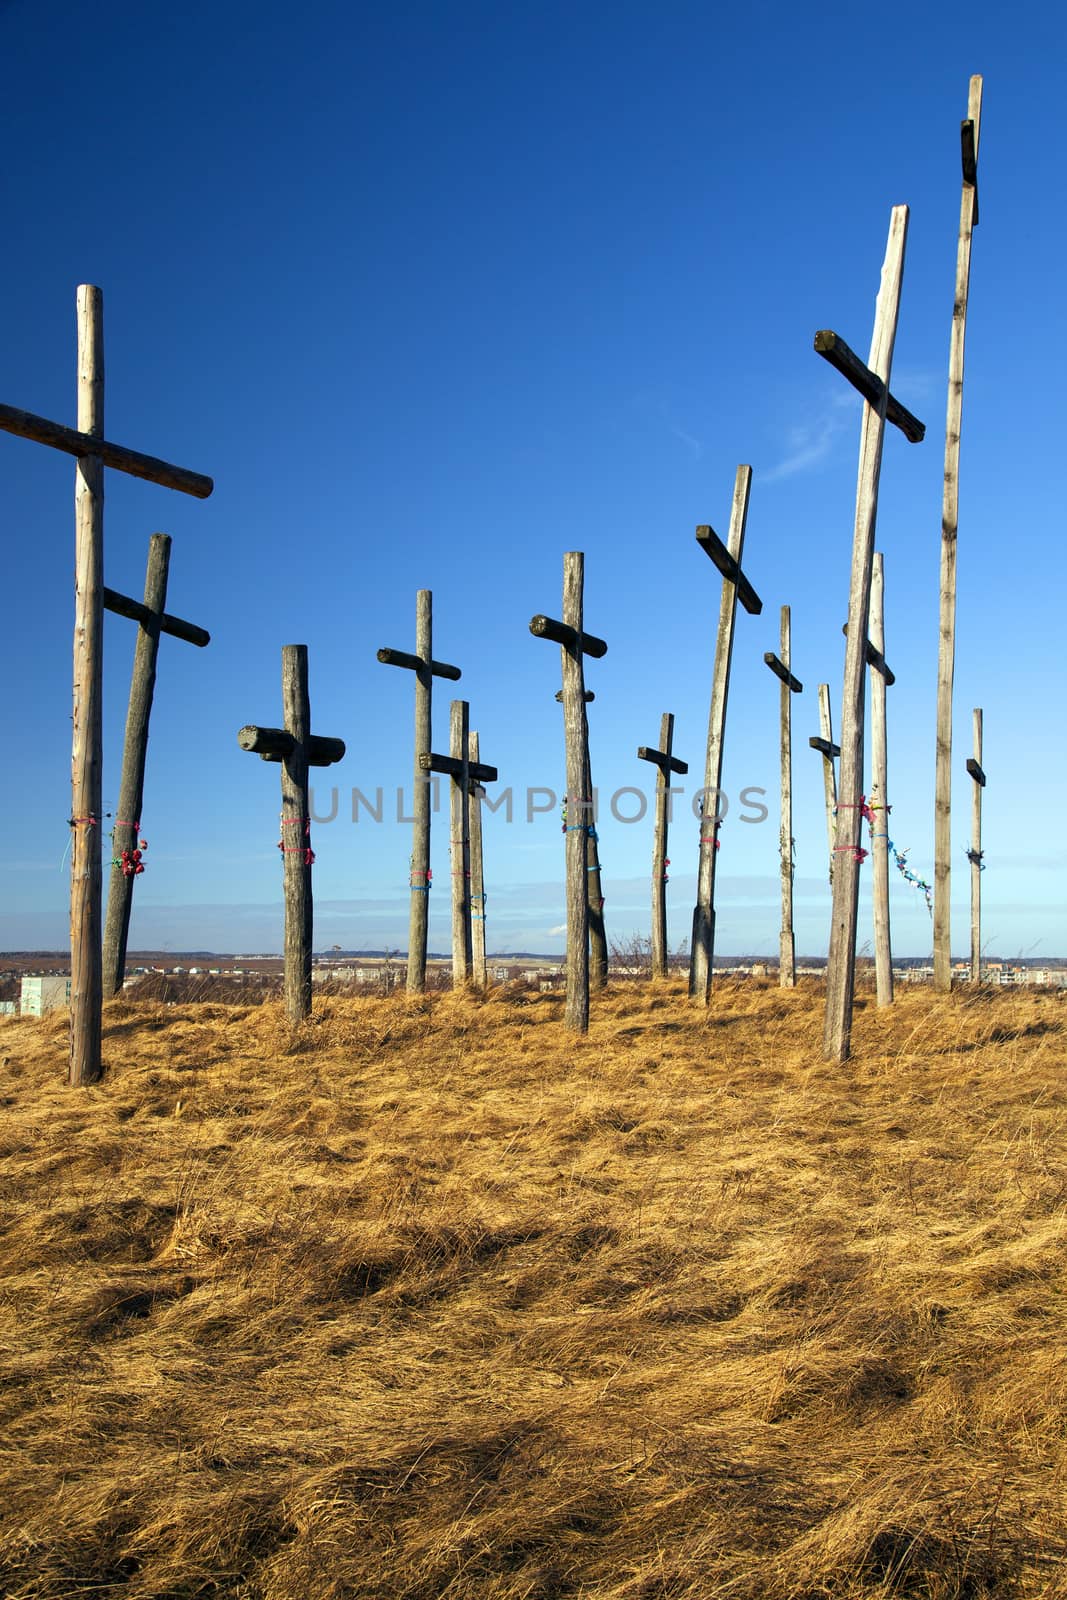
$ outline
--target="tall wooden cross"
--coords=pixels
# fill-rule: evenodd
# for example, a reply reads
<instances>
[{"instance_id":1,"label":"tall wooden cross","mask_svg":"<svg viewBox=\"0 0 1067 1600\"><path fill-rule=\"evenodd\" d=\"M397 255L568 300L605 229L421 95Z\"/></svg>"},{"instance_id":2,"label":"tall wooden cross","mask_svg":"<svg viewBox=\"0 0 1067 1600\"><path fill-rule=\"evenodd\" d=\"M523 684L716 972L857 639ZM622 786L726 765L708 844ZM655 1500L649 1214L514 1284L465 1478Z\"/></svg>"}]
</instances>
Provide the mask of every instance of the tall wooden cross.
<instances>
[{"instance_id":1,"label":"tall wooden cross","mask_svg":"<svg viewBox=\"0 0 1067 1600\"><path fill-rule=\"evenodd\" d=\"M202 648L211 641L206 630L165 613L171 539L167 534L155 533L150 538L143 604L105 587L102 601L107 610L139 622L133 665L116 820L112 832L113 856L103 942L103 996L108 999L122 990L135 877L142 871L140 836L147 748L160 633L168 634Z\"/></svg>"},{"instance_id":2,"label":"tall wooden cross","mask_svg":"<svg viewBox=\"0 0 1067 1600\"><path fill-rule=\"evenodd\" d=\"M708 1005L712 981L715 921L714 894L724 736L737 600L752 615L760 614L763 605L741 568L752 474L751 466L741 465L737 468L727 545L723 544L709 525L697 526L696 539L723 576L710 707L702 808L700 821L697 900L693 916L689 984L689 995L702 1005Z\"/></svg>"},{"instance_id":3,"label":"tall wooden cross","mask_svg":"<svg viewBox=\"0 0 1067 1600\"><path fill-rule=\"evenodd\" d=\"M421 993L425 990L429 898L431 879L430 853L431 801L429 772L421 762L432 750L432 681L435 676L458 682L462 669L432 659L432 592L420 589L417 593L416 618L416 649L414 655L386 647L377 651L378 661L410 670L415 674L414 787L412 805L413 830L410 875L409 941L406 986L409 993Z\"/></svg>"},{"instance_id":4,"label":"tall wooden cross","mask_svg":"<svg viewBox=\"0 0 1067 1600\"><path fill-rule=\"evenodd\" d=\"M688 764L673 756L674 713L664 712L661 718L659 748L638 747L637 758L653 763L657 769L651 896L651 970L653 979L665 979L668 973L666 895L668 856L668 830L670 815L670 780L672 774L683 775L688 773Z\"/></svg>"},{"instance_id":5,"label":"tall wooden cross","mask_svg":"<svg viewBox=\"0 0 1067 1600\"><path fill-rule=\"evenodd\" d=\"M840 746L833 742L829 684L818 684L818 698L820 721L820 735L809 737L809 747L821 752L824 782L824 793L828 835L829 861L829 880L832 887L837 803L837 787L835 761L840 755Z\"/></svg>"},{"instance_id":6,"label":"tall wooden cross","mask_svg":"<svg viewBox=\"0 0 1067 1600\"><path fill-rule=\"evenodd\" d=\"M950 350L941 538L935 794L934 882L933 887L933 960L935 989L946 993L951 987L951 813L952 698L954 677L959 470L966 323L968 307L972 234L978 220L977 163L982 102L983 79L977 75L970 78L967 117L961 125L962 189Z\"/></svg>"},{"instance_id":7,"label":"tall wooden cross","mask_svg":"<svg viewBox=\"0 0 1067 1600\"><path fill-rule=\"evenodd\" d=\"M587 882L587 841L593 822L589 778L588 735L584 680L584 656L603 657L607 651L607 642L584 631L584 553L570 551L564 554L563 621L536 614L529 624L531 634L560 644L561 650L567 793L565 806L567 935L567 981L565 1023L573 1031L587 1032L589 1019L589 892Z\"/></svg>"},{"instance_id":8,"label":"tall wooden cross","mask_svg":"<svg viewBox=\"0 0 1067 1600\"><path fill-rule=\"evenodd\" d=\"M589 825L586 837L586 867L589 933L589 978L591 990L602 990L607 986L609 962L604 913L604 901L597 824L596 792L591 775L591 756L587 746L585 771L581 792L590 799ZM587 689L583 694L586 706L595 699L595 694ZM564 692L560 688L554 698L562 705Z\"/></svg>"},{"instance_id":9,"label":"tall wooden cross","mask_svg":"<svg viewBox=\"0 0 1067 1600\"><path fill-rule=\"evenodd\" d=\"M981 708L974 708L973 715L974 755L967 760L966 768L973 781L971 846L967 853L971 868L971 943L970 976L972 982L981 983L981 874L984 869L982 843L982 800L986 779L982 764L983 726L983 713Z\"/></svg>"},{"instance_id":10,"label":"tall wooden cross","mask_svg":"<svg viewBox=\"0 0 1067 1600\"><path fill-rule=\"evenodd\" d=\"M898 403L889 391L907 235L908 207L896 206L892 210L868 364L864 365L834 332L827 329L816 334L815 348L850 381L864 397L848 615L840 738L841 760L834 854L833 906L828 963L824 1049L829 1060L844 1061L849 1055L854 992L862 805L865 691L872 564L883 440L887 418L897 426L915 443L924 436L924 426Z\"/></svg>"},{"instance_id":11,"label":"tall wooden cross","mask_svg":"<svg viewBox=\"0 0 1067 1600\"><path fill-rule=\"evenodd\" d=\"M467 701L451 701L450 728L450 747L448 756L427 752L420 757L420 775L444 774L450 777L452 977L454 987L463 987L471 982L473 970L472 885L470 817L471 785L497 781L497 769L470 759L469 708Z\"/></svg>"},{"instance_id":12,"label":"tall wooden cross","mask_svg":"<svg viewBox=\"0 0 1067 1600\"><path fill-rule=\"evenodd\" d=\"M794 841L792 830L791 755L791 694L802 692L803 684L791 673L791 621L790 606L782 605L780 613L780 654L764 653L764 662L780 680L780 767L781 789L780 852L782 917L780 935L779 983L781 987L791 988L796 986L795 938L793 919Z\"/></svg>"},{"instance_id":13,"label":"tall wooden cross","mask_svg":"<svg viewBox=\"0 0 1067 1600\"><path fill-rule=\"evenodd\" d=\"M872 902L877 1000L879 1007L893 1004L893 988L889 896L889 846L888 823L886 688L895 680L885 661L883 555L876 551L873 560L869 626L870 630L868 660L872 668L871 691L871 744L872 748L871 783L868 805L871 814L872 880Z\"/></svg>"},{"instance_id":14,"label":"tall wooden cross","mask_svg":"<svg viewBox=\"0 0 1067 1600\"><path fill-rule=\"evenodd\" d=\"M77 429L72 429L11 406L0 405L0 429L76 456L75 519L75 613L73 682L71 908L70 917L71 979L69 1083L95 1082L102 1073L101 1045L102 975L101 912L103 546L104 467L108 467L204 499L213 492L212 479L104 440L103 298L100 288L82 284L77 291Z\"/></svg>"},{"instance_id":15,"label":"tall wooden cross","mask_svg":"<svg viewBox=\"0 0 1067 1600\"><path fill-rule=\"evenodd\" d=\"M284 889L284 994L287 1019L294 1025L306 1020L311 1010L313 926L311 868L315 858L311 845L308 791L308 767L327 766L340 761L346 752L344 740L311 734L307 645L289 645L282 648L283 728L246 725L236 735L240 749L260 755L263 760L280 764L282 804L279 846L283 859Z\"/></svg>"}]
</instances>

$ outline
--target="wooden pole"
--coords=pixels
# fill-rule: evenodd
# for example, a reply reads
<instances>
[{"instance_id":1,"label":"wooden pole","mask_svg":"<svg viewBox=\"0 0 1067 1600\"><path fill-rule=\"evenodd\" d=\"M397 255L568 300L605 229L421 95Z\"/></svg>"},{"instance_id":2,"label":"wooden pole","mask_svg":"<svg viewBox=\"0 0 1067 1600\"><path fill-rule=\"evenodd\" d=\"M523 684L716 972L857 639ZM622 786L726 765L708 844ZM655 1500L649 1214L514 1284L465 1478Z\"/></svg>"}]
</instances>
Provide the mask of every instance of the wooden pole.
<instances>
[{"instance_id":1,"label":"wooden pole","mask_svg":"<svg viewBox=\"0 0 1067 1600\"><path fill-rule=\"evenodd\" d=\"M450 781L451 858L452 975L453 988L462 988L469 984L472 970L471 869L469 814L469 709L467 701L455 700L451 702L450 731L450 757L459 764L459 771Z\"/></svg>"},{"instance_id":2,"label":"wooden pole","mask_svg":"<svg viewBox=\"0 0 1067 1600\"><path fill-rule=\"evenodd\" d=\"M791 712L792 690L788 681L781 681L780 686L780 768L781 790L780 853L781 877L781 913L779 983L781 987L791 988L796 986L795 957L795 937L793 919L794 840L792 830L791 757ZM782 605L780 615L780 659L788 674L791 667L791 623L790 606Z\"/></svg>"},{"instance_id":3,"label":"wooden pole","mask_svg":"<svg viewBox=\"0 0 1067 1600\"><path fill-rule=\"evenodd\" d=\"M871 720L872 776L869 804L873 819L871 830L872 865L872 894L877 1000L878 1006L889 1006L894 999L890 932L887 763L886 681L883 673L874 668L871 678ZM882 553L875 552L873 562L869 625L871 643L884 660L884 578Z\"/></svg>"},{"instance_id":4,"label":"wooden pole","mask_svg":"<svg viewBox=\"0 0 1067 1600\"><path fill-rule=\"evenodd\" d=\"M410 882L409 942L406 987L409 993L421 993L425 991L430 886L431 776L420 766L420 757L432 751L432 591L418 590L416 604L416 655L419 663L415 669L414 768L412 813L413 821Z\"/></svg>"},{"instance_id":5,"label":"wooden pole","mask_svg":"<svg viewBox=\"0 0 1067 1600\"><path fill-rule=\"evenodd\" d=\"M653 979L665 979L668 974L667 947L667 900L666 893L669 808L670 766L673 750L674 714L662 713L658 749L666 758L666 764L657 768L651 895L651 966Z\"/></svg>"},{"instance_id":6,"label":"wooden pole","mask_svg":"<svg viewBox=\"0 0 1067 1600\"><path fill-rule=\"evenodd\" d=\"M308 797L308 763L306 746L310 735L311 715L308 688L308 654L306 645L286 645L282 652L283 724L294 740L291 749L282 759L281 843L283 851L285 916L284 949L285 962L284 993L287 1018L294 1025L306 1020L311 1010L312 977L313 903L311 877L312 859Z\"/></svg>"},{"instance_id":7,"label":"wooden pole","mask_svg":"<svg viewBox=\"0 0 1067 1600\"><path fill-rule=\"evenodd\" d=\"M150 617L138 627L126 724L117 813L112 834L113 854L105 927L103 957L103 992L106 999L116 996L123 987L135 872L123 868L121 857L127 851L127 863L138 846L150 719L155 683L161 619L166 600L171 540L166 534L155 533L150 538L143 604Z\"/></svg>"},{"instance_id":8,"label":"wooden pole","mask_svg":"<svg viewBox=\"0 0 1067 1600\"><path fill-rule=\"evenodd\" d=\"M582 793L589 798L590 804L588 815L589 828L586 837L586 877L587 883L590 954L589 970L590 988L603 991L608 981L608 954L604 914L604 902L598 844L597 820L593 801L594 791L591 774L591 759L589 754L587 733L586 760Z\"/></svg>"},{"instance_id":9,"label":"wooden pole","mask_svg":"<svg viewBox=\"0 0 1067 1600\"><path fill-rule=\"evenodd\" d=\"M981 983L981 873L983 869L982 856L982 800L985 778L983 766L983 710L976 707L973 712L973 735L974 747L973 762L968 764L973 781L972 808L972 834L970 855L971 875L971 955L970 974L972 982Z\"/></svg>"},{"instance_id":10,"label":"wooden pole","mask_svg":"<svg viewBox=\"0 0 1067 1600\"><path fill-rule=\"evenodd\" d=\"M721 789L724 732L731 666L736 608L752 475L751 467L743 464L737 468L727 547L737 578L723 577L710 707L704 782L705 811L701 818L697 894L692 929L689 993L700 1005L708 1005L712 983L715 921L714 892L718 830L716 815ZM760 604L753 592L757 611Z\"/></svg>"},{"instance_id":11,"label":"wooden pole","mask_svg":"<svg viewBox=\"0 0 1067 1600\"><path fill-rule=\"evenodd\" d=\"M102 691L103 605L102 597L104 482L102 461L96 456L79 456L76 468L75 509L75 613L73 680L71 905L70 910L71 979L69 1083L93 1083L101 1077L102 951L101 947ZM104 410L103 302L100 288L82 284L77 291L78 367L77 429L92 438L103 438Z\"/></svg>"},{"instance_id":12,"label":"wooden pole","mask_svg":"<svg viewBox=\"0 0 1067 1600\"><path fill-rule=\"evenodd\" d=\"M472 981L479 989L484 989L487 984L486 937L486 896L485 892L482 823L482 784L472 779L470 783L470 803L469 808ZM468 741L468 764L478 764L480 759L479 733L471 730Z\"/></svg>"},{"instance_id":13,"label":"wooden pole","mask_svg":"<svg viewBox=\"0 0 1067 1600\"><path fill-rule=\"evenodd\" d=\"M871 576L885 416L899 308L909 209L898 205L892 211L868 365L884 385L877 407L865 401L862 425L844 674L841 736L841 764L835 847L832 920L827 971L827 996L824 1045L827 1058L842 1063L849 1055L854 990L858 900L860 802L863 784L864 698Z\"/></svg>"},{"instance_id":14,"label":"wooden pole","mask_svg":"<svg viewBox=\"0 0 1067 1600\"><path fill-rule=\"evenodd\" d=\"M587 830L592 824L591 796L586 787L589 773L587 716L585 703L583 638L584 606L584 553L575 551L564 554L563 623L571 632L571 641L561 643L561 659L568 801L566 815L567 986L565 1020L567 1028L585 1033L589 1022L589 901L587 879Z\"/></svg>"},{"instance_id":15,"label":"wooden pole","mask_svg":"<svg viewBox=\"0 0 1067 1600\"><path fill-rule=\"evenodd\" d=\"M933 910L933 957L935 990L946 993L951 987L951 803L952 697L954 677L959 468L966 326L969 291L972 232L977 220L976 164L979 141L982 99L982 77L970 78L967 119L962 128L963 178L950 349L941 543L935 787L935 816Z\"/></svg>"},{"instance_id":16,"label":"wooden pole","mask_svg":"<svg viewBox=\"0 0 1067 1600\"><path fill-rule=\"evenodd\" d=\"M834 850L836 826L837 792L835 753L839 755L839 747L834 745L832 733L832 717L829 684L818 684L818 699L820 723L820 742L816 747L822 749L825 805L827 821L829 860L829 882L833 884Z\"/></svg>"}]
</instances>

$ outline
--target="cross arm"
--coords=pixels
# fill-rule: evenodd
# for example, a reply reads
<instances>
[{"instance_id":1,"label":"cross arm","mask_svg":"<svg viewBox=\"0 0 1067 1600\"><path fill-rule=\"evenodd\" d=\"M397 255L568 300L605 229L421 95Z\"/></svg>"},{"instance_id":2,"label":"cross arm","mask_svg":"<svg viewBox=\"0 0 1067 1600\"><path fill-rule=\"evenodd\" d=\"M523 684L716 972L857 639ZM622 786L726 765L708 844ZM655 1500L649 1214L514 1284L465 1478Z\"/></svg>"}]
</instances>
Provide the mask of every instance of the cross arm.
<instances>
[{"instance_id":1,"label":"cross arm","mask_svg":"<svg viewBox=\"0 0 1067 1600\"><path fill-rule=\"evenodd\" d=\"M608 646L604 640L583 631L579 637L575 629L560 621L538 614L532 618L529 625L530 631L535 637L544 638L557 643L571 650L579 647L583 654L599 659L607 653Z\"/></svg>"},{"instance_id":2,"label":"cross arm","mask_svg":"<svg viewBox=\"0 0 1067 1600\"><path fill-rule=\"evenodd\" d=\"M593 702L596 698L594 692L589 690L584 690L584 699L587 704ZM563 698L563 691L561 689L556 692L554 697L557 702L562 704Z\"/></svg>"},{"instance_id":3,"label":"cross arm","mask_svg":"<svg viewBox=\"0 0 1067 1600\"><path fill-rule=\"evenodd\" d=\"M973 189L972 214L972 226L977 226L979 220L977 178L977 155L975 122L970 117L961 122L961 158L963 183Z\"/></svg>"},{"instance_id":4,"label":"cross arm","mask_svg":"<svg viewBox=\"0 0 1067 1600\"><path fill-rule=\"evenodd\" d=\"M880 405L885 385L880 377L870 370L841 338L832 330L820 330L815 334L814 349L848 380L869 403L876 408ZM901 430L909 441L915 443L922 442L925 436L925 425L898 402L890 392L886 399L885 419Z\"/></svg>"},{"instance_id":5,"label":"cross arm","mask_svg":"<svg viewBox=\"0 0 1067 1600\"><path fill-rule=\"evenodd\" d=\"M445 775L457 779L461 778L464 763L460 759L449 756L425 752L419 755L419 765L421 770ZM468 777L474 783L487 783L497 781L499 771L495 767L479 762L466 762Z\"/></svg>"},{"instance_id":6,"label":"cross arm","mask_svg":"<svg viewBox=\"0 0 1067 1600\"><path fill-rule=\"evenodd\" d=\"M738 598L748 614L758 615L762 610L762 602L735 559L709 525L699 525L696 530L696 539L725 579L735 584Z\"/></svg>"},{"instance_id":7,"label":"cross arm","mask_svg":"<svg viewBox=\"0 0 1067 1600\"><path fill-rule=\"evenodd\" d=\"M808 741L811 748L815 749L828 759L840 758L841 750L839 745L820 737L812 736Z\"/></svg>"},{"instance_id":8,"label":"cross arm","mask_svg":"<svg viewBox=\"0 0 1067 1600\"><path fill-rule=\"evenodd\" d=\"M423 659L417 655L385 647L377 651L377 658L380 663L416 670L421 669L424 665ZM461 679L461 668L434 660L430 660L431 675L455 681Z\"/></svg>"},{"instance_id":9,"label":"cross arm","mask_svg":"<svg viewBox=\"0 0 1067 1600\"><path fill-rule=\"evenodd\" d=\"M764 662L781 681L793 692L802 692L803 684L786 668L777 655L771 652L765 652L763 656Z\"/></svg>"},{"instance_id":10,"label":"cross arm","mask_svg":"<svg viewBox=\"0 0 1067 1600\"><path fill-rule=\"evenodd\" d=\"M660 750L647 747L637 747L637 757L655 764L663 773L675 773L684 776L688 771L688 763L672 756L668 756Z\"/></svg>"},{"instance_id":11,"label":"cross arm","mask_svg":"<svg viewBox=\"0 0 1067 1600\"><path fill-rule=\"evenodd\" d=\"M968 758L966 762L966 769L968 773L981 787L985 787L986 783L986 777L982 768L976 760L972 758Z\"/></svg>"},{"instance_id":12,"label":"cross arm","mask_svg":"<svg viewBox=\"0 0 1067 1600\"><path fill-rule=\"evenodd\" d=\"M14 407L0 404L0 429L55 448L80 458L95 456L106 466L198 498L209 498L214 486L211 478L92 436Z\"/></svg>"},{"instance_id":13,"label":"cross arm","mask_svg":"<svg viewBox=\"0 0 1067 1600\"><path fill-rule=\"evenodd\" d=\"M260 754L261 759L270 762L281 762L293 751L296 742L288 730L247 725L238 731L237 739L240 748L250 753ZM305 742L305 749L309 766L327 766L340 761L343 757L346 749L345 742L340 739L311 735Z\"/></svg>"},{"instance_id":14,"label":"cross arm","mask_svg":"<svg viewBox=\"0 0 1067 1600\"><path fill-rule=\"evenodd\" d=\"M887 686L895 685L895 675L887 665L884 655L868 639L866 649L866 659L868 664L882 675ZM847 622L842 628L842 632L847 636L848 628Z\"/></svg>"},{"instance_id":15,"label":"cross arm","mask_svg":"<svg viewBox=\"0 0 1067 1600\"><path fill-rule=\"evenodd\" d=\"M157 614L141 603L130 597L124 596L105 586L101 592L105 609L133 620L147 627L156 623L161 632L181 639L199 647L205 647L210 641L210 634L202 628L166 613Z\"/></svg>"}]
</instances>

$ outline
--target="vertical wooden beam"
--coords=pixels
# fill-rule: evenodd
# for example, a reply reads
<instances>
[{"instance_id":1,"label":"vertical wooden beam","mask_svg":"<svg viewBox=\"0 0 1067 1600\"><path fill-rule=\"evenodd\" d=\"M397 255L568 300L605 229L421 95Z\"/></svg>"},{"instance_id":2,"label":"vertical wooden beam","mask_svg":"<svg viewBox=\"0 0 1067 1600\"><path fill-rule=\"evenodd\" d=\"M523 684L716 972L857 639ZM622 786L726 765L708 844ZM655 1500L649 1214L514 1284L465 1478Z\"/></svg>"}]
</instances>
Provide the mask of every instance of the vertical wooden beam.
<instances>
[{"instance_id":1,"label":"vertical wooden beam","mask_svg":"<svg viewBox=\"0 0 1067 1600\"><path fill-rule=\"evenodd\" d=\"M421 663L415 671L414 769L412 811L413 820L409 925L409 943L406 986L408 993L421 993L425 990L430 876L431 774L422 769L420 758L432 750L432 593L428 589L417 592L415 653Z\"/></svg>"},{"instance_id":2,"label":"vertical wooden beam","mask_svg":"<svg viewBox=\"0 0 1067 1600\"><path fill-rule=\"evenodd\" d=\"M781 987L791 988L796 986L795 955L795 938L793 920L793 882L794 878L792 818L791 767L791 709L792 689L784 680L780 685L780 769L781 791L780 837L781 895L781 913L779 983ZM791 614L789 605L782 605L780 613L780 661L788 673L791 669Z\"/></svg>"},{"instance_id":3,"label":"vertical wooden beam","mask_svg":"<svg viewBox=\"0 0 1067 1600\"><path fill-rule=\"evenodd\" d=\"M877 407L865 400L862 424L843 688L839 796L836 828L832 918L827 973L827 1000L823 1047L827 1058L841 1063L849 1056L855 975L854 970L858 913L859 836L862 817L859 807L863 787L864 699L871 577L885 417L899 308L908 222L908 207L897 206L892 209L868 366L883 383Z\"/></svg>"},{"instance_id":4,"label":"vertical wooden beam","mask_svg":"<svg viewBox=\"0 0 1067 1600\"><path fill-rule=\"evenodd\" d=\"M589 908L589 936L590 950L589 973L591 989L604 990L608 981L608 954L604 914L604 903L595 810L592 803L594 794L588 745L588 719L586 713L587 741L585 774L582 793L591 800L588 815L589 830L586 836L586 873Z\"/></svg>"},{"instance_id":5,"label":"vertical wooden beam","mask_svg":"<svg viewBox=\"0 0 1067 1600\"><path fill-rule=\"evenodd\" d=\"M69 1083L82 1084L97 1081L102 1073L101 1042L102 974L101 917L103 554L104 479L101 458L87 455L77 460L75 496L75 612L73 680L71 904L70 909L71 977ZM82 284L77 291L77 427L80 432L103 439L104 429L103 295L98 287Z\"/></svg>"},{"instance_id":6,"label":"vertical wooden beam","mask_svg":"<svg viewBox=\"0 0 1067 1600\"><path fill-rule=\"evenodd\" d=\"M834 849L836 829L837 789L836 769L833 755L827 755L824 751L823 760L824 792L827 822L829 858L829 880L832 886L834 874ZM818 698L820 722L820 736L828 745L833 746L831 706L829 684L818 685Z\"/></svg>"},{"instance_id":7,"label":"vertical wooden beam","mask_svg":"<svg viewBox=\"0 0 1067 1600\"><path fill-rule=\"evenodd\" d=\"M153 616L138 625L128 706L117 812L112 837L114 859L111 868L103 947L103 992L106 999L121 992L124 976L135 876L122 870L121 855L136 849L142 809L150 717L155 686L161 617L165 609L171 541L164 533L154 533L150 539L144 593L144 606Z\"/></svg>"},{"instance_id":8,"label":"vertical wooden beam","mask_svg":"<svg viewBox=\"0 0 1067 1600\"><path fill-rule=\"evenodd\" d=\"M970 977L974 983L981 983L981 882L982 860L982 803L983 785L976 780L972 784L972 830L970 859L971 871L971 944ZM973 708L973 760L981 770L983 755L983 712L981 708Z\"/></svg>"},{"instance_id":9,"label":"vertical wooden beam","mask_svg":"<svg viewBox=\"0 0 1067 1600\"><path fill-rule=\"evenodd\" d=\"M308 688L308 653L306 645L286 645L282 651L282 691L284 728L293 738L292 748L281 760L281 842L283 847L285 920L284 935L284 994L287 1019L294 1025L306 1020L311 1011L313 915L307 745L312 725Z\"/></svg>"},{"instance_id":10,"label":"vertical wooden beam","mask_svg":"<svg viewBox=\"0 0 1067 1600\"><path fill-rule=\"evenodd\" d=\"M453 700L451 704L449 753L452 759L460 763L459 772L450 778L452 975L453 987L462 988L470 982L472 961L470 833L469 828L469 709L467 701Z\"/></svg>"},{"instance_id":11,"label":"vertical wooden beam","mask_svg":"<svg viewBox=\"0 0 1067 1600\"><path fill-rule=\"evenodd\" d=\"M667 978L668 973L667 950L667 900L666 893L667 871L668 825L670 798L670 761L673 751L674 713L662 713L658 748L667 758L667 763L657 768L651 896L651 966L653 979Z\"/></svg>"},{"instance_id":12,"label":"vertical wooden beam","mask_svg":"<svg viewBox=\"0 0 1067 1600\"><path fill-rule=\"evenodd\" d=\"M712 983L715 921L714 902L717 829L715 814L721 790L724 732L732 657L737 591L737 585L724 577L712 683L704 782L705 815L701 818L697 894L692 930L689 993L700 1005L708 1005ZM737 468L727 545L730 556L741 567L752 475L751 467L743 464Z\"/></svg>"},{"instance_id":13,"label":"vertical wooden beam","mask_svg":"<svg viewBox=\"0 0 1067 1600\"><path fill-rule=\"evenodd\" d=\"M950 351L941 539L936 753L933 912L933 946L934 988L942 993L951 989L951 812L952 696L954 679L959 469L966 326L969 291L972 232L975 222L976 185L968 182L965 174L962 189ZM974 155L978 152L982 99L982 78L976 75L969 81L968 118L973 124Z\"/></svg>"},{"instance_id":14,"label":"vertical wooden beam","mask_svg":"<svg viewBox=\"0 0 1067 1600\"><path fill-rule=\"evenodd\" d=\"M871 830L872 864L872 894L877 1000L879 1007L893 1003L893 983L890 926L889 886L886 690L886 678L876 667L871 675L871 720L872 776L869 802L873 818ZM884 623L884 580L882 552L876 552L873 561L870 613L870 639L876 650L885 657Z\"/></svg>"},{"instance_id":15,"label":"vertical wooden beam","mask_svg":"<svg viewBox=\"0 0 1067 1600\"><path fill-rule=\"evenodd\" d=\"M482 801L483 790L480 784L472 781L470 788L469 821L470 855L470 874L472 981L480 990L487 986L486 934L486 903L482 827ZM479 732L471 731L468 738L468 764L477 764L480 759Z\"/></svg>"},{"instance_id":16,"label":"vertical wooden beam","mask_svg":"<svg viewBox=\"0 0 1067 1600\"><path fill-rule=\"evenodd\" d=\"M566 776L568 799L565 822L566 832L567 980L565 1023L572 1031L587 1032L589 1020L589 906L587 879L587 829L592 823L592 807L579 802L592 799L586 787L589 771L582 640L584 615L584 553L575 551L564 554L563 624L572 631L572 642L561 644L562 687L566 756Z\"/></svg>"}]
</instances>

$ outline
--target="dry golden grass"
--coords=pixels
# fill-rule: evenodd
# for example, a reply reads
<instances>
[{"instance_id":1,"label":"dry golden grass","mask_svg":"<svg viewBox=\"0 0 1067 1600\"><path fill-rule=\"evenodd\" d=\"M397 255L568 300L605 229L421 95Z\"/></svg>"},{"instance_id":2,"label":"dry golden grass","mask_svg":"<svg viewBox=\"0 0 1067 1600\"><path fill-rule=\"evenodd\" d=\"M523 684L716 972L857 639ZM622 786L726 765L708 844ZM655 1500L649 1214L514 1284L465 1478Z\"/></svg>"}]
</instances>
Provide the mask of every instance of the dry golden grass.
<instances>
[{"instance_id":1,"label":"dry golden grass","mask_svg":"<svg viewBox=\"0 0 1067 1600\"><path fill-rule=\"evenodd\" d=\"M862 999L847 1067L822 1063L820 993L718 981L709 1013L692 1011L677 984L618 991L598 1001L587 1039L566 1034L557 996L330 998L309 1027L290 1037L277 1007L111 1005L105 1016L107 1081L86 1092L65 1088L66 1018L0 1023L3 1294L0 1309L0 1592L14 1600L220 1596L267 1600L552 1600L812 1600L816 1597L1066 1596L1067 998L1056 993L975 991L944 998L906 987L889 1014Z\"/></svg>"}]
</instances>

